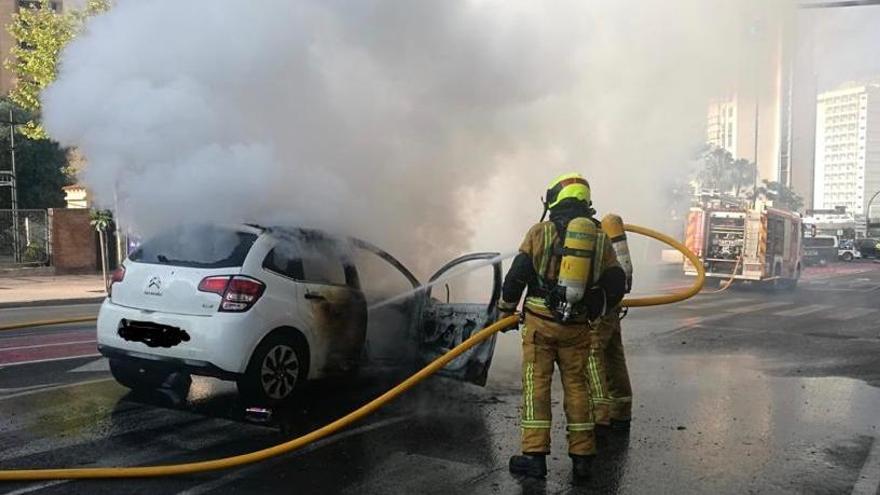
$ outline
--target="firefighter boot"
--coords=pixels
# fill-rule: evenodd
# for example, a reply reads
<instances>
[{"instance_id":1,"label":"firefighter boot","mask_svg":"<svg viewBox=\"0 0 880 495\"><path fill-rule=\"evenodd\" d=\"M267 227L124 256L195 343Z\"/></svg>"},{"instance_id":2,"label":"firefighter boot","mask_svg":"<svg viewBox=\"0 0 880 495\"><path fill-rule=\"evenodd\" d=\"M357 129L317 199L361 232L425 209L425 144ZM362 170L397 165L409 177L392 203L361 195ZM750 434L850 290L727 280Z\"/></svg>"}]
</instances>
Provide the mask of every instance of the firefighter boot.
<instances>
[{"instance_id":1,"label":"firefighter boot","mask_svg":"<svg viewBox=\"0 0 880 495\"><path fill-rule=\"evenodd\" d=\"M595 455L582 455L570 454L572 461L573 469L573 473L576 478L583 479L591 476L592 463Z\"/></svg>"},{"instance_id":2,"label":"firefighter boot","mask_svg":"<svg viewBox=\"0 0 880 495\"><path fill-rule=\"evenodd\" d=\"M610 426L613 431L628 432L630 429L631 419L616 419L612 418Z\"/></svg>"},{"instance_id":3,"label":"firefighter boot","mask_svg":"<svg viewBox=\"0 0 880 495\"><path fill-rule=\"evenodd\" d=\"M542 454L525 454L511 456L509 463L509 471L514 474L537 478L545 478L547 473L546 460L546 455Z\"/></svg>"}]
</instances>

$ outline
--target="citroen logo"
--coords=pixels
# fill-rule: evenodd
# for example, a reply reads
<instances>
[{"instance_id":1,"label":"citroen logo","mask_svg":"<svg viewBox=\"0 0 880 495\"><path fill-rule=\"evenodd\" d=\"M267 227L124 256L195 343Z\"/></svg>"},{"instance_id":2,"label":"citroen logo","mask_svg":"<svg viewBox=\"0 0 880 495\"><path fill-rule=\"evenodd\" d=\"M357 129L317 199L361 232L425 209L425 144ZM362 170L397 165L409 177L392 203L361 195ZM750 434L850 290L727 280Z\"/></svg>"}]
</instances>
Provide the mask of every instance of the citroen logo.
<instances>
[{"instance_id":1,"label":"citroen logo","mask_svg":"<svg viewBox=\"0 0 880 495\"><path fill-rule=\"evenodd\" d=\"M152 276L149 280L148 284L144 292L145 294L150 295L154 295L159 296L162 292L162 283L161 279L157 276Z\"/></svg>"}]
</instances>

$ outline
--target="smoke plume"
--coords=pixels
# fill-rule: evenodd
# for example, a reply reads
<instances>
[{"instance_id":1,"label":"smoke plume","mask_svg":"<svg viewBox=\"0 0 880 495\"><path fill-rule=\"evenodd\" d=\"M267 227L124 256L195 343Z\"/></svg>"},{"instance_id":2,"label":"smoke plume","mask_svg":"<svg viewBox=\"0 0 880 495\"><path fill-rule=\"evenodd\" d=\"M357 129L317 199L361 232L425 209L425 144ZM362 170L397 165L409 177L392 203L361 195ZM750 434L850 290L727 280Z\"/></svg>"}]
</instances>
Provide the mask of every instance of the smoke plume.
<instances>
[{"instance_id":1,"label":"smoke plume","mask_svg":"<svg viewBox=\"0 0 880 495\"><path fill-rule=\"evenodd\" d=\"M784 14L790 3L761 0L643 0L634 2L490 0L360 1L120 0L112 10L91 20L84 34L65 49L58 80L43 94L45 127L54 138L83 152L89 162L82 178L100 205L117 207L122 223L145 235L179 222L248 222L307 225L359 236L400 253L420 271L473 247L509 252L540 213L539 195L555 175L576 169L589 177L599 212L617 211L633 222L653 224L665 218L666 185L688 173L687 164L705 139L706 105L738 68L732 65L756 16L772 21Z\"/></svg>"}]
</instances>

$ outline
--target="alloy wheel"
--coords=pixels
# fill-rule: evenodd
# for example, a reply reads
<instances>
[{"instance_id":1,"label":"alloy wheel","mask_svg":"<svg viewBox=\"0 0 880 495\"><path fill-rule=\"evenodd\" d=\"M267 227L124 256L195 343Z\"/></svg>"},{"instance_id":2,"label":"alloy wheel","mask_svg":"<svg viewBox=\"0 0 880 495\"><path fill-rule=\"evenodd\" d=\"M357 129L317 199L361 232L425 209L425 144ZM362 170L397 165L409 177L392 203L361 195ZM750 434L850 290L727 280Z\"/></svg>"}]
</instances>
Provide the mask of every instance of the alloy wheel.
<instances>
[{"instance_id":1,"label":"alloy wheel","mask_svg":"<svg viewBox=\"0 0 880 495\"><path fill-rule=\"evenodd\" d=\"M294 349L288 345L280 344L271 348L264 357L261 368L261 384L266 395L271 399L280 400L289 396L296 386L299 370L299 361Z\"/></svg>"}]
</instances>

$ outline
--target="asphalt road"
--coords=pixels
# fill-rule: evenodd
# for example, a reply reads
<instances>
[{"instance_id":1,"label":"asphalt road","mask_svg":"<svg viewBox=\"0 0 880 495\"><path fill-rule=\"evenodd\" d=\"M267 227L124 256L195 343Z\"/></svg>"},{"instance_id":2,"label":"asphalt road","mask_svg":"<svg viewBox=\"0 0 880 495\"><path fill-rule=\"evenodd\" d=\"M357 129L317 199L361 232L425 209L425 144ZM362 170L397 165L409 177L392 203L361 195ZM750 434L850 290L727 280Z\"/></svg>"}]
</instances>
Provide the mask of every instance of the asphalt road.
<instances>
[{"instance_id":1,"label":"asphalt road","mask_svg":"<svg viewBox=\"0 0 880 495\"><path fill-rule=\"evenodd\" d=\"M230 471L155 480L51 482L0 484L0 493L290 493L844 493L877 494L880 476L880 264L856 263L812 271L793 294L744 288L704 295L675 306L632 310L623 325L635 392L632 432L603 437L593 479L577 485L571 478L562 421L554 422L554 449L547 481L519 480L507 473L507 457L518 450L519 336L514 332L501 336L487 388L435 378L345 433L268 462ZM267 424L246 416L230 384L196 377L188 398L179 398L168 392L138 398L111 380L104 360L94 355L94 328L88 324L0 332L0 469L35 467L141 465L199 460L245 452L282 442L334 419L400 381L401 373L389 368L368 367L358 378L315 384L292 410L279 413ZM90 310L95 308L34 308L0 311L1 321ZM557 383L554 414L561 419L561 390Z\"/></svg>"}]
</instances>

